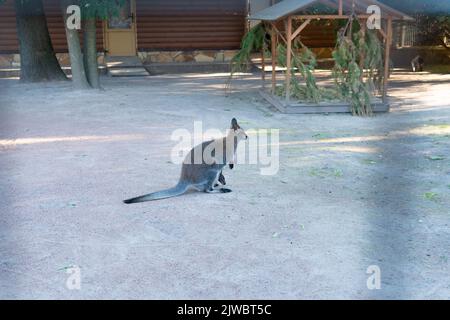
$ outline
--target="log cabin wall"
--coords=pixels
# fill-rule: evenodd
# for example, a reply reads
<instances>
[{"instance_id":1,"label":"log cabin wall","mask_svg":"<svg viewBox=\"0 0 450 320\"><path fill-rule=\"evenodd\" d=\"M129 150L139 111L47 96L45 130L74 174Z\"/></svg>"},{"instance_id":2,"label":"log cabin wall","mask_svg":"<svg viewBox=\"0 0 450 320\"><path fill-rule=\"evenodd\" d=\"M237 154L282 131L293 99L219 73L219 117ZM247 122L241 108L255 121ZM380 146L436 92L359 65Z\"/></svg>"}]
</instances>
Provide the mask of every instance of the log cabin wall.
<instances>
[{"instance_id":1,"label":"log cabin wall","mask_svg":"<svg viewBox=\"0 0 450 320\"><path fill-rule=\"evenodd\" d=\"M338 29L338 25L331 23L316 22L312 21L301 33L300 38L303 44L309 48L334 48L336 44L336 40Z\"/></svg>"},{"instance_id":2,"label":"log cabin wall","mask_svg":"<svg viewBox=\"0 0 450 320\"><path fill-rule=\"evenodd\" d=\"M136 0L137 32L138 51L167 50L227 49L238 49L245 30L246 6L246 0Z\"/></svg>"},{"instance_id":3,"label":"log cabin wall","mask_svg":"<svg viewBox=\"0 0 450 320\"><path fill-rule=\"evenodd\" d=\"M14 4L14 0L6 0L6 2L0 5L0 53L19 53L19 44L17 34ZM67 52L67 45L63 18L61 9L59 5L59 0L43 0L47 23L50 35L55 52L62 53ZM102 21L97 21L97 49L102 52L103 49L103 42ZM82 44L82 37L79 38Z\"/></svg>"},{"instance_id":4,"label":"log cabin wall","mask_svg":"<svg viewBox=\"0 0 450 320\"><path fill-rule=\"evenodd\" d=\"M220 49L238 49L245 30L246 0L136 0L137 34L139 51L166 50ZM14 0L7 0L0 8L0 53L19 53L19 45L17 37ZM67 52L67 46L63 21L59 4L59 0L43 0L49 31L55 52ZM97 47L99 51L103 51L103 39L102 24L100 20L97 25Z\"/></svg>"},{"instance_id":5,"label":"log cabin wall","mask_svg":"<svg viewBox=\"0 0 450 320\"><path fill-rule=\"evenodd\" d=\"M6 2L0 5L0 53L17 53L19 50L19 45L17 37L16 24L14 5L13 0L7 0Z\"/></svg>"},{"instance_id":6,"label":"log cabin wall","mask_svg":"<svg viewBox=\"0 0 450 320\"><path fill-rule=\"evenodd\" d=\"M338 20L313 20L303 29L298 38L303 44L309 48L334 48L336 44L336 39L338 30L342 27ZM283 34L285 33L285 29L284 20L280 20L275 23L278 30ZM303 22L303 20L293 22L293 29L300 26Z\"/></svg>"}]
</instances>

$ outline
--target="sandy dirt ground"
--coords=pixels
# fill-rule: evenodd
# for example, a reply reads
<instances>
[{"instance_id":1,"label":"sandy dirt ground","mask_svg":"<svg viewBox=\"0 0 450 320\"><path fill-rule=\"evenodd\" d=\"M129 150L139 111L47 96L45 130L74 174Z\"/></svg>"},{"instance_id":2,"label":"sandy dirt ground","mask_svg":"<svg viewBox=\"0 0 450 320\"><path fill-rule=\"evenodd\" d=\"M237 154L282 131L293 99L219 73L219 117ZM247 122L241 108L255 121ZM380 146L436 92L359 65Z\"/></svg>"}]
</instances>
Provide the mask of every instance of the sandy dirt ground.
<instances>
[{"instance_id":1,"label":"sandy dirt ground","mask_svg":"<svg viewBox=\"0 0 450 320\"><path fill-rule=\"evenodd\" d=\"M144 78L102 78L104 91L73 92L67 84L23 85L12 79L0 79L0 298L79 299L103 298L174 299L208 298L359 299L419 299L450 298L450 76L396 72L393 76L391 95L392 112L369 118L360 118L342 114L316 115L288 115L278 113L258 96L259 80L251 74L235 81L233 94L224 95L225 75L215 74L162 75ZM171 152L176 143L171 138L172 131L183 128L193 131L193 121L202 121L204 129L213 128L226 129L232 117L236 117L245 129L280 129L280 169L276 175L261 176L259 165L242 164L224 171L231 194L191 193L177 198L131 205L122 204L123 199L172 186L178 179L180 166L171 162ZM381 270L381 289L369 290L367 268L376 265ZM80 267L81 289L70 290L66 283L74 266Z\"/></svg>"}]
</instances>

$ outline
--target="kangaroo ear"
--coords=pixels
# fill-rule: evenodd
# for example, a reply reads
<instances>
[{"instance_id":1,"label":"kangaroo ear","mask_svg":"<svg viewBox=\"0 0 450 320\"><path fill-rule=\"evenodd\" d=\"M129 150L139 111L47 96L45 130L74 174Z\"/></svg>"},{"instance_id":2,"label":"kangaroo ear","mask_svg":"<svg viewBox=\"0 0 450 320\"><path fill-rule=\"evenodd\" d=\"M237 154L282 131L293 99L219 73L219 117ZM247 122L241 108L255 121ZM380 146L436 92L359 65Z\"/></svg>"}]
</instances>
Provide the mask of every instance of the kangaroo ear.
<instances>
[{"instance_id":1,"label":"kangaroo ear","mask_svg":"<svg viewBox=\"0 0 450 320\"><path fill-rule=\"evenodd\" d=\"M233 118L231 122L231 127L232 129L236 130L240 127L239 126L237 122L236 118Z\"/></svg>"}]
</instances>

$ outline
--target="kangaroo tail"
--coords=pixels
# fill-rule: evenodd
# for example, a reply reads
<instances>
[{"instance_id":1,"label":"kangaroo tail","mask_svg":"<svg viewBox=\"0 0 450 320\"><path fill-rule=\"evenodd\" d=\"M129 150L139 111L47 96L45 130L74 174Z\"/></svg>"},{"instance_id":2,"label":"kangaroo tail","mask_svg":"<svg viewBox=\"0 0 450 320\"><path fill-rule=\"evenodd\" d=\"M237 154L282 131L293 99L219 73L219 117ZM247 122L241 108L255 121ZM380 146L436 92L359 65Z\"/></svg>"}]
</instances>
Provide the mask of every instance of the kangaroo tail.
<instances>
[{"instance_id":1,"label":"kangaroo tail","mask_svg":"<svg viewBox=\"0 0 450 320\"><path fill-rule=\"evenodd\" d=\"M184 194L187 190L189 186L189 184L181 182L179 182L176 186L171 188L151 193L137 197L125 200L123 202L127 204L143 202L156 200L173 197L178 196Z\"/></svg>"}]
</instances>

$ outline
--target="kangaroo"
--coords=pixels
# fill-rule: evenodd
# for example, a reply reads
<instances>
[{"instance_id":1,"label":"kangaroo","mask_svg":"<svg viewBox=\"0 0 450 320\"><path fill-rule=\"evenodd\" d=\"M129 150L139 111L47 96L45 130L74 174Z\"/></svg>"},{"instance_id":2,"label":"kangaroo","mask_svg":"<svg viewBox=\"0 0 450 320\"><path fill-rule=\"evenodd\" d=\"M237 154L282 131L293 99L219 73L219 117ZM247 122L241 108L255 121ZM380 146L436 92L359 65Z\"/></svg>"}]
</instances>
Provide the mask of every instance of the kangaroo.
<instances>
[{"instance_id":1,"label":"kangaroo","mask_svg":"<svg viewBox=\"0 0 450 320\"><path fill-rule=\"evenodd\" d=\"M178 182L174 187L125 200L124 203L128 204L163 199L182 195L191 189L208 193L219 192L232 192L227 188L216 188L218 181L225 185L225 180L222 174L222 169L228 164L233 168L234 159L237 146L239 142L248 138L244 130L238 125L237 121L234 117L231 122L231 128L226 137L204 142L192 148L185 158L182 165L181 175ZM200 154L201 158L196 164L196 154ZM210 150L209 154L204 154L205 149Z\"/></svg>"},{"instance_id":2,"label":"kangaroo","mask_svg":"<svg viewBox=\"0 0 450 320\"><path fill-rule=\"evenodd\" d=\"M423 58L419 55L418 55L411 61L412 71L415 72L422 72L425 62Z\"/></svg>"}]
</instances>

